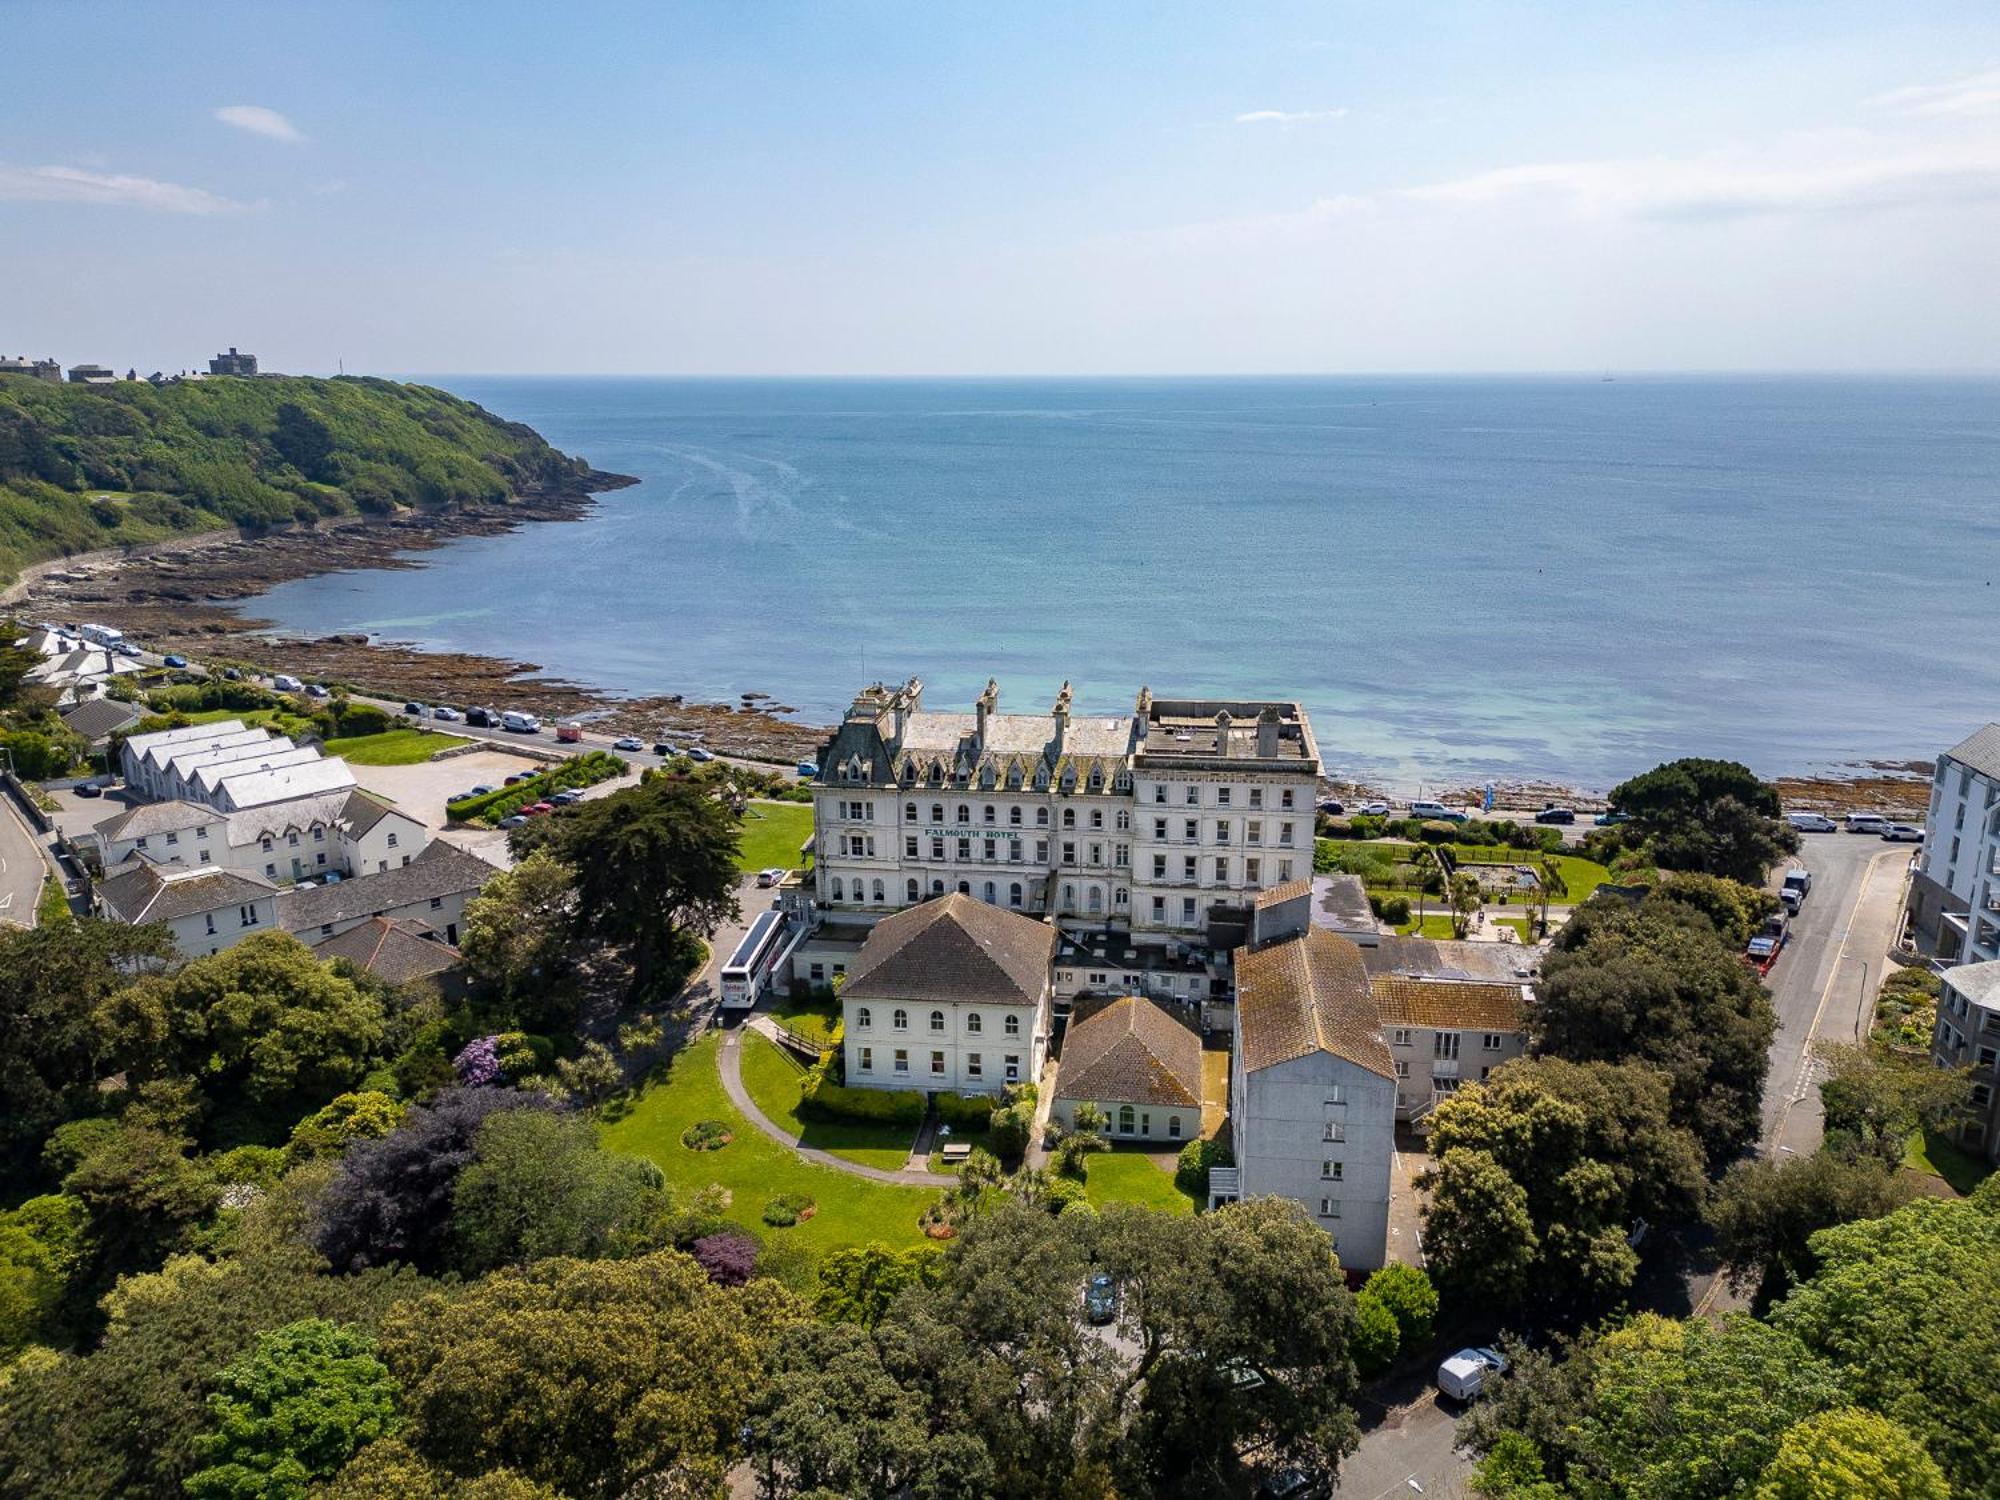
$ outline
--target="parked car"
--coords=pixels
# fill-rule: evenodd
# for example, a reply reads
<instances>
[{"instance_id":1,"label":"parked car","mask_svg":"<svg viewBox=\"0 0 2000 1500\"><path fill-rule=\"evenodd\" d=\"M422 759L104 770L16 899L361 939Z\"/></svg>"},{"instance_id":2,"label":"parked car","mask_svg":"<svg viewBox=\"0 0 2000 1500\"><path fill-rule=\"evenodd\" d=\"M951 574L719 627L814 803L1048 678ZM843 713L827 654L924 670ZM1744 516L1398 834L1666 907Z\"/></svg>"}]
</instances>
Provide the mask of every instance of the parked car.
<instances>
[{"instance_id":1,"label":"parked car","mask_svg":"<svg viewBox=\"0 0 2000 1500\"><path fill-rule=\"evenodd\" d=\"M1802 832L1815 832L1824 833L1837 831L1838 826L1833 819L1823 814L1814 812L1795 811L1787 814L1787 821L1793 829Z\"/></svg>"},{"instance_id":2,"label":"parked car","mask_svg":"<svg viewBox=\"0 0 2000 1500\"><path fill-rule=\"evenodd\" d=\"M1506 1359L1497 1350L1489 1347L1464 1348L1442 1362L1437 1372L1436 1383L1441 1393L1458 1401L1470 1401L1480 1394L1489 1376L1504 1373L1508 1367Z\"/></svg>"},{"instance_id":3,"label":"parked car","mask_svg":"<svg viewBox=\"0 0 2000 1500\"><path fill-rule=\"evenodd\" d=\"M1091 1324L1101 1326L1112 1323L1116 1319L1118 1308L1118 1294L1114 1278L1107 1272L1097 1272L1090 1277L1085 1293L1086 1315Z\"/></svg>"},{"instance_id":4,"label":"parked car","mask_svg":"<svg viewBox=\"0 0 2000 1500\"><path fill-rule=\"evenodd\" d=\"M405 715L420 718L425 716L424 706L411 700L403 705L403 711Z\"/></svg>"},{"instance_id":5,"label":"parked car","mask_svg":"<svg viewBox=\"0 0 2000 1500\"><path fill-rule=\"evenodd\" d=\"M714 760L714 755L704 748L698 746L690 748L687 752L689 758L697 762L708 762Z\"/></svg>"},{"instance_id":6,"label":"parked car","mask_svg":"<svg viewBox=\"0 0 2000 1500\"><path fill-rule=\"evenodd\" d=\"M1552 805L1545 807L1535 815L1535 822L1539 824L1552 825L1574 825L1577 816L1572 808Z\"/></svg>"},{"instance_id":7,"label":"parked car","mask_svg":"<svg viewBox=\"0 0 2000 1500\"><path fill-rule=\"evenodd\" d=\"M1880 836L1884 841L1921 843L1925 833L1921 827L1900 823L1887 823L1882 828Z\"/></svg>"},{"instance_id":8,"label":"parked car","mask_svg":"<svg viewBox=\"0 0 2000 1500\"><path fill-rule=\"evenodd\" d=\"M520 711L506 711L500 717L500 727L509 732L528 734L539 734L541 726L539 719L533 714Z\"/></svg>"},{"instance_id":9,"label":"parked car","mask_svg":"<svg viewBox=\"0 0 2000 1500\"><path fill-rule=\"evenodd\" d=\"M503 784L509 786L516 785L529 779L536 773L523 771L508 774L504 779Z\"/></svg>"},{"instance_id":10,"label":"parked car","mask_svg":"<svg viewBox=\"0 0 2000 1500\"><path fill-rule=\"evenodd\" d=\"M184 656L177 654L169 654L163 657L163 666L174 669L185 669L188 665L188 661Z\"/></svg>"},{"instance_id":11,"label":"parked car","mask_svg":"<svg viewBox=\"0 0 2000 1500\"><path fill-rule=\"evenodd\" d=\"M763 869L758 872L756 883L761 888L768 888L778 885L783 879L787 872L784 868L774 867Z\"/></svg>"},{"instance_id":12,"label":"parked car","mask_svg":"<svg viewBox=\"0 0 2000 1500\"><path fill-rule=\"evenodd\" d=\"M517 813L501 820L497 826L503 829L508 829L522 826L529 822L529 818L521 814Z\"/></svg>"},{"instance_id":13,"label":"parked car","mask_svg":"<svg viewBox=\"0 0 2000 1500\"><path fill-rule=\"evenodd\" d=\"M1754 963L1767 964L1774 960L1788 939L1789 927L1787 913L1781 910L1766 917L1763 925L1757 934L1750 938L1746 950L1747 955Z\"/></svg>"},{"instance_id":14,"label":"parked car","mask_svg":"<svg viewBox=\"0 0 2000 1500\"><path fill-rule=\"evenodd\" d=\"M290 693L299 692L305 688L302 681L294 676L280 673L274 676L272 680L272 685L277 691Z\"/></svg>"},{"instance_id":15,"label":"parked car","mask_svg":"<svg viewBox=\"0 0 2000 1500\"><path fill-rule=\"evenodd\" d=\"M651 748L652 753L663 758L670 758L680 753L671 742L661 741L653 744Z\"/></svg>"},{"instance_id":16,"label":"parked car","mask_svg":"<svg viewBox=\"0 0 2000 1500\"><path fill-rule=\"evenodd\" d=\"M457 710L447 706L438 706L431 711L431 716L435 721L454 722L458 721L463 717Z\"/></svg>"},{"instance_id":17,"label":"parked car","mask_svg":"<svg viewBox=\"0 0 2000 1500\"><path fill-rule=\"evenodd\" d=\"M1387 817L1391 810L1386 802L1378 800L1365 803L1356 809L1357 814L1365 816L1378 817Z\"/></svg>"},{"instance_id":18,"label":"parked car","mask_svg":"<svg viewBox=\"0 0 2000 1500\"><path fill-rule=\"evenodd\" d=\"M499 714L491 708L473 707L466 711L465 722L472 727L497 727L499 722Z\"/></svg>"},{"instance_id":19,"label":"parked car","mask_svg":"<svg viewBox=\"0 0 2000 1500\"><path fill-rule=\"evenodd\" d=\"M1811 888L1812 878L1810 872L1802 868L1793 868L1784 875L1779 894L1781 903L1789 913L1796 914L1800 909Z\"/></svg>"},{"instance_id":20,"label":"parked car","mask_svg":"<svg viewBox=\"0 0 2000 1500\"><path fill-rule=\"evenodd\" d=\"M621 752L639 752L644 750L645 746L643 741L636 737L627 735L619 738L614 742L613 748Z\"/></svg>"},{"instance_id":21,"label":"parked car","mask_svg":"<svg viewBox=\"0 0 2000 1500\"><path fill-rule=\"evenodd\" d=\"M331 696L330 690L324 685L315 683L308 686L305 691L309 697L316 699L325 699Z\"/></svg>"},{"instance_id":22,"label":"parked car","mask_svg":"<svg viewBox=\"0 0 2000 1500\"><path fill-rule=\"evenodd\" d=\"M558 792L548 799L553 804L559 807L570 806L583 800L584 794L582 790L573 788Z\"/></svg>"},{"instance_id":23,"label":"parked car","mask_svg":"<svg viewBox=\"0 0 2000 1500\"><path fill-rule=\"evenodd\" d=\"M113 644L111 648L114 654L130 658L137 658L142 654L140 648L131 642L122 640Z\"/></svg>"},{"instance_id":24,"label":"parked car","mask_svg":"<svg viewBox=\"0 0 2000 1500\"><path fill-rule=\"evenodd\" d=\"M1845 821L1845 828L1848 833L1865 833L1880 834L1890 821L1883 815L1878 813L1856 812L1847 814Z\"/></svg>"},{"instance_id":25,"label":"parked car","mask_svg":"<svg viewBox=\"0 0 2000 1500\"><path fill-rule=\"evenodd\" d=\"M1593 821L1595 826L1602 827L1611 827L1621 825L1631 820L1630 814L1615 810L1608 810L1597 815Z\"/></svg>"},{"instance_id":26,"label":"parked car","mask_svg":"<svg viewBox=\"0 0 2000 1500\"><path fill-rule=\"evenodd\" d=\"M519 810L526 815L537 817L549 815L556 809L550 801L538 801Z\"/></svg>"},{"instance_id":27,"label":"parked car","mask_svg":"<svg viewBox=\"0 0 2000 1500\"><path fill-rule=\"evenodd\" d=\"M1344 814L1345 810L1344 804L1336 799L1324 799L1318 802L1318 812L1332 816L1338 816Z\"/></svg>"},{"instance_id":28,"label":"parked car","mask_svg":"<svg viewBox=\"0 0 2000 1500\"><path fill-rule=\"evenodd\" d=\"M559 743L581 743L583 732L581 724L573 721L560 724L556 731L556 738Z\"/></svg>"},{"instance_id":29,"label":"parked car","mask_svg":"<svg viewBox=\"0 0 2000 1500\"><path fill-rule=\"evenodd\" d=\"M1331 1480L1325 1473L1298 1467L1288 1467L1265 1476L1259 1483L1255 1492L1256 1500L1328 1500L1332 1493Z\"/></svg>"},{"instance_id":30,"label":"parked car","mask_svg":"<svg viewBox=\"0 0 2000 1500\"><path fill-rule=\"evenodd\" d=\"M1427 800L1418 800L1410 804L1409 815L1414 818L1458 822L1466 821L1467 816L1463 811L1450 808L1439 802Z\"/></svg>"},{"instance_id":31,"label":"parked car","mask_svg":"<svg viewBox=\"0 0 2000 1500\"><path fill-rule=\"evenodd\" d=\"M802 762L798 763L795 769L798 776L803 779L811 779L817 776L817 766L815 762Z\"/></svg>"},{"instance_id":32,"label":"parked car","mask_svg":"<svg viewBox=\"0 0 2000 1500\"><path fill-rule=\"evenodd\" d=\"M223 670L222 675L225 680L232 681L238 681L242 680L243 675L239 668L228 667Z\"/></svg>"},{"instance_id":33,"label":"parked car","mask_svg":"<svg viewBox=\"0 0 2000 1500\"><path fill-rule=\"evenodd\" d=\"M83 798L100 798L103 794L104 788L99 784L92 782L83 782L73 787L76 795Z\"/></svg>"},{"instance_id":34,"label":"parked car","mask_svg":"<svg viewBox=\"0 0 2000 1500\"><path fill-rule=\"evenodd\" d=\"M469 797L484 796L498 789L491 784L477 784L465 795Z\"/></svg>"}]
</instances>

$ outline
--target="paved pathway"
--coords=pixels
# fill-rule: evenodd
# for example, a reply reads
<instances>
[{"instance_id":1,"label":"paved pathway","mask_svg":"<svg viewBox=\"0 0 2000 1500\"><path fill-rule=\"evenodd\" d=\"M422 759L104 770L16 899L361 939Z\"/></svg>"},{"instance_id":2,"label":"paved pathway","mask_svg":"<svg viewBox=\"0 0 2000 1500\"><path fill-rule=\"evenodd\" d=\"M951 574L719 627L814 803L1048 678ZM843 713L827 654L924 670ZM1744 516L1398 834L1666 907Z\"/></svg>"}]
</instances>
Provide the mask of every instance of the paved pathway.
<instances>
[{"instance_id":1,"label":"paved pathway","mask_svg":"<svg viewBox=\"0 0 2000 1500\"><path fill-rule=\"evenodd\" d=\"M726 1031L718 1055L718 1068L725 1092L742 1114L770 1138L796 1151L801 1157L816 1164L882 1183L939 1188L947 1186L950 1179L925 1171L888 1171L851 1162L822 1150L802 1145L799 1138L769 1119L751 1099L741 1080L741 1050L742 1032L741 1028ZM752 1014L744 1024L775 1041L775 1024L766 1016Z\"/></svg>"}]
</instances>

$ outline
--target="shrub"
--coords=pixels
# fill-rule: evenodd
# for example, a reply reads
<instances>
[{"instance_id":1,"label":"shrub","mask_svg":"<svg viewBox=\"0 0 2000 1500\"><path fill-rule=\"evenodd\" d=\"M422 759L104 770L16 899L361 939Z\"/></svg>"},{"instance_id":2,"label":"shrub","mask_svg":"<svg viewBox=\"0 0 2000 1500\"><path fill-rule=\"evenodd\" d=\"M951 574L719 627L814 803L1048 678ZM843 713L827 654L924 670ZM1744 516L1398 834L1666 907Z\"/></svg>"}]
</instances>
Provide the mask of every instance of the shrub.
<instances>
[{"instance_id":1,"label":"shrub","mask_svg":"<svg viewBox=\"0 0 2000 1500\"><path fill-rule=\"evenodd\" d=\"M1350 1340L1350 1350L1358 1371L1365 1377L1379 1374L1393 1362L1401 1344L1400 1327L1394 1315L1380 1300L1365 1289L1355 1297L1356 1316Z\"/></svg>"},{"instance_id":2,"label":"shrub","mask_svg":"<svg viewBox=\"0 0 2000 1500\"><path fill-rule=\"evenodd\" d=\"M1403 1263L1392 1263L1374 1272L1364 1286L1362 1295L1373 1297L1395 1317L1403 1347L1414 1347L1429 1341L1439 1304L1438 1295L1426 1272L1419 1267Z\"/></svg>"},{"instance_id":3,"label":"shrub","mask_svg":"<svg viewBox=\"0 0 2000 1500\"><path fill-rule=\"evenodd\" d=\"M628 762L608 752L595 750L570 758L526 780L479 796L454 800L447 804L447 816L454 821L483 820L494 823L529 804L543 800L556 791L585 788L625 774L629 769Z\"/></svg>"},{"instance_id":4,"label":"shrub","mask_svg":"<svg viewBox=\"0 0 2000 1500\"><path fill-rule=\"evenodd\" d=\"M1087 1202L1085 1183L1076 1177L1058 1176L1051 1179L1046 1185L1043 1201L1050 1214L1061 1214L1074 1204Z\"/></svg>"},{"instance_id":5,"label":"shrub","mask_svg":"<svg viewBox=\"0 0 2000 1500\"><path fill-rule=\"evenodd\" d=\"M1228 1146L1216 1139L1192 1140L1181 1149L1176 1168L1176 1183L1184 1193L1199 1200L1206 1201L1208 1189L1208 1171L1212 1167L1233 1165L1233 1154Z\"/></svg>"},{"instance_id":6,"label":"shrub","mask_svg":"<svg viewBox=\"0 0 2000 1500\"><path fill-rule=\"evenodd\" d=\"M469 1087L480 1087L499 1083L504 1075L498 1054L498 1037L485 1035L468 1043L452 1060L453 1069L460 1084Z\"/></svg>"},{"instance_id":7,"label":"shrub","mask_svg":"<svg viewBox=\"0 0 2000 1500\"><path fill-rule=\"evenodd\" d=\"M955 1132L968 1131L982 1132L989 1128L992 1115L998 1103L992 1095L963 1095L952 1093L942 1093L937 1096L934 1107L942 1122L951 1126Z\"/></svg>"},{"instance_id":8,"label":"shrub","mask_svg":"<svg viewBox=\"0 0 2000 1500\"><path fill-rule=\"evenodd\" d=\"M1381 919L1392 925L1400 925L1408 922L1411 917L1411 906L1407 897L1398 895L1384 900L1381 905Z\"/></svg>"},{"instance_id":9,"label":"shrub","mask_svg":"<svg viewBox=\"0 0 2000 1500\"><path fill-rule=\"evenodd\" d=\"M692 1254L713 1283L725 1286L738 1286L748 1281L754 1273L759 1252L758 1240L743 1231L731 1229L701 1237L694 1242Z\"/></svg>"},{"instance_id":10,"label":"shrub","mask_svg":"<svg viewBox=\"0 0 2000 1500\"><path fill-rule=\"evenodd\" d=\"M1035 1108L1033 1100L1020 1100L995 1110L990 1116L989 1139L994 1154L1004 1158L1016 1158L1024 1154L1029 1144L1032 1130Z\"/></svg>"},{"instance_id":11,"label":"shrub","mask_svg":"<svg viewBox=\"0 0 2000 1500\"><path fill-rule=\"evenodd\" d=\"M826 1053L818 1064L807 1070L801 1086L801 1114L809 1118L839 1118L909 1125L913 1130L922 1120L926 1109L923 1094L913 1090L891 1091L851 1088L834 1081L833 1070L838 1066L839 1052Z\"/></svg>"},{"instance_id":12,"label":"shrub","mask_svg":"<svg viewBox=\"0 0 2000 1500\"><path fill-rule=\"evenodd\" d=\"M813 1199L803 1194L790 1193L779 1195L768 1201L762 1212L762 1218L765 1223L774 1227L790 1227L810 1219L816 1211L816 1205Z\"/></svg>"},{"instance_id":13,"label":"shrub","mask_svg":"<svg viewBox=\"0 0 2000 1500\"><path fill-rule=\"evenodd\" d=\"M685 1148L695 1151L710 1151L720 1149L733 1141L733 1133L725 1123L717 1120L701 1120L687 1127L681 1135L681 1143Z\"/></svg>"}]
</instances>

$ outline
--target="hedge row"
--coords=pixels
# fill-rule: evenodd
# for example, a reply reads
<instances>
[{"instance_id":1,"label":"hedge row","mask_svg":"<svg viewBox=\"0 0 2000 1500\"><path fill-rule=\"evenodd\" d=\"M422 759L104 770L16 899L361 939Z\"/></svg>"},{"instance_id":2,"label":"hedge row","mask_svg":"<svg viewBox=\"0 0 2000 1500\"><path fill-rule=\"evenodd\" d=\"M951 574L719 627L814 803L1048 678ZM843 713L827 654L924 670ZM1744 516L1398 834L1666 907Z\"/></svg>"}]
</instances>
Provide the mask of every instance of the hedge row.
<instances>
[{"instance_id":1,"label":"hedge row","mask_svg":"<svg viewBox=\"0 0 2000 1500\"><path fill-rule=\"evenodd\" d=\"M808 1070L802 1084L800 1113L809 1117L836 1118L902 1124L914 1129L922 1120L925 1110L924 1094L914 1090L890 1091L849 1087L833 1081L830 1074L840 1052L831 1050L813 1067Z\"/></svg>"},{"instance_id":2,"label":"hedge row","mask_svg":"<svg viewBox=\"0 0 2000 1500\"><path fill-rule=\"evenodd\" d=\"M625 774L629 767L623 759L606 751L594 750L572 757L519 783L478 796L448 801L447 816L454 821L499 820L558 791L585 788Z\"/></svg>"},{"instance_id":3,"label":"hedge row","mask_svg":"<svg viewBox=\"0 0 2000 1500\"><path fill-rule=\"evenodd\" d=\"M952 1093L941 1093L936 1096L935 1106L941 1121L957 1131L968 1130L983 1132L989 1128L993 1111L1000 1102L994 1095L963 1095Z\"/></svg>"}]
</instances>

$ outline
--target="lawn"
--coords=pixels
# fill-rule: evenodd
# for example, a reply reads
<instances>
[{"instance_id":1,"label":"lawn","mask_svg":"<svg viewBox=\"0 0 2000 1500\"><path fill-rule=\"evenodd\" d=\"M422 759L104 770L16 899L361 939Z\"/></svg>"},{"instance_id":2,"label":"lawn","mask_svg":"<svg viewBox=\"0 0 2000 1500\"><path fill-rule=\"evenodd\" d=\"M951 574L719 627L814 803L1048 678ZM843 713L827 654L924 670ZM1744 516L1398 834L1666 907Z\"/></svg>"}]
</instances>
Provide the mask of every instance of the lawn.
<instances>
[{"instance_id":1,"label":"lawn","mask_svg":"<svg viewBox=\"0 0 2000 1500\"><path fill-rule=\"evenodd\" d=\"M835 998L807 998L795 999L779 996L774 999L770 1012L772 1019L786 1029L810 1040L817 1041L823 1047L832 1045L834 1028L841 1016L841 1005Z\"/></svg>"},{"instance_id":2,"label":"lawn","mask_svg":"<svg viewBox=\"0 0 2000 1500\"><path fill-rule=\"evenodd\" d=\"M778 868L796 869L805 867L798 850L814 830L811 805L760 800L750 802L742 820L738 868L744 871Z\"/></svg>"},{"instance_id":3,"label":"lawn","mask_svg":"<svg viewBox=\"0 0 2000 1500\"><path fill-rule=\"evenodd\" d=\"M1400 935L1415 935L1426 939L1449 940L1454 937L1451 916L1447 914L1431 913L1420 917L1413 915L1409 922L1396 926L1396 932Z\"/></svg>"},{"instance_id":4,"label":"lawn","mask_svg":"<svg viewBox=\"0 0 2000 1500\"><path fill-rule=\"evenodd\" d=\"M1903 1159L1906 1167L1940 1177L1961 1196L1969 1195L1993 1170L1992 1166L1972 1156L1934 1132L1920 1130L1912 1135Z\"/></svg>"},{"instance_id":5,"label":"lawn","mask_svg":"<svg viewBox=\"0 0 2000 1500\"><path fill-rule=\"evenodd\" d=\"M1100 1207L1110 1203L1130 1203L1178 1214L1193 1213L1194 1202L1179 1189L1172 1174L1158 1166L1144 1153L1132 1150L1114 1149L1086 1157L1086 1195L1089 1202Z\"/></svg>"},{"instance_id":6,"label":"lawn","mask_svg":"<svg viewBox=\"0 0 2000 1500\"><path fill-rule=\"evenodd\" d=\"M1354 841L1320 839L1318 843L1318 865L1344 869L1361 875L1370 893L1384 896L1401 895L1414 897L1414 886L1396 886L1396 880L1410 880L1414 872L1403 862L1418 846L1395 840ZM1551 899L1554 906L1584 902L1597 887L1611 878L1607 867L1577 855L1565 853L1552 856L1565 885L1565 893ZM1522 851L1499 846L1450 845L1460 866L1523 865L1539 870L1542 856L1532 851ZM1511 904L1517 908L1531 904L1526 893L1518 893ZM1499 905L1489 900L1489 912Z\"/></svg>"},{"instance_id":7,"label":"lawn","mask_svg":"<svg viewBox=\"0 0 2000 1500\"><path fill-rule=\"evenodd\" d=\"M203 725L234 719L240 720L247 726L269 724L280 710L270 708L249 710L219 708L188 712L182 715L190 725ZM175 713L173 709L166 713Z\"/></svg>"},{"instance_id":8,"label":"lawn","mask_svg":"<svg viewBox=\"0 0 2000 1500\"><path fill-rule=\"evenodd\" d=\"M437 752L468 743L464 738L441 733L432 733L410 728L398 728L372 734L333 738L323 742L326 755L341 757L355 764L381 766L417 764L428 761Z\"/></svg>"},{"instance_id":9,"label":"lawn","mask_svg":"<svg viewBox=\"0 0 2000 1500\"><path fill-rule=\"evenodd\" d=\"M857 1163L884 1170L901 1170L905 1165L916 1134L915 1129L878 1122L806 1119L798 1114L804 1069L788 1052L760 1034L746 1029L743 1033L741 1070L745 1089L769 1119L800 1139L800 1143Z\"/></svg>"},{"instance_id":10,"label":"lawn","mask_svg":"<svg viewBox=\"0 0 2000 1500\"><path fill-rule=\"evenodd\" d=\"M816 1256L878 1240L897 1248L926 1242L918 1227L919 1214L940 1195L928 1189L885 1185L805 1161L758 1130L729 1103L716 1068L721 1034L712 1032L673 1060L668 1080L648 1086L625 1115L603 1129L605 1147L657 1162L671 1185L690 1190L717 1183L732 1192L728 1217L763 1239L797 1242ZM803 1193L817 1202L817 1215L792 1229L774 1229L762 1223L762 1209L771 1198L784 1193ZM730 1144L714 1151L696 1152L680 1144L683 1130L704 1119L723 1122L735 1135Z\"/></svg>"}]
</instances>

